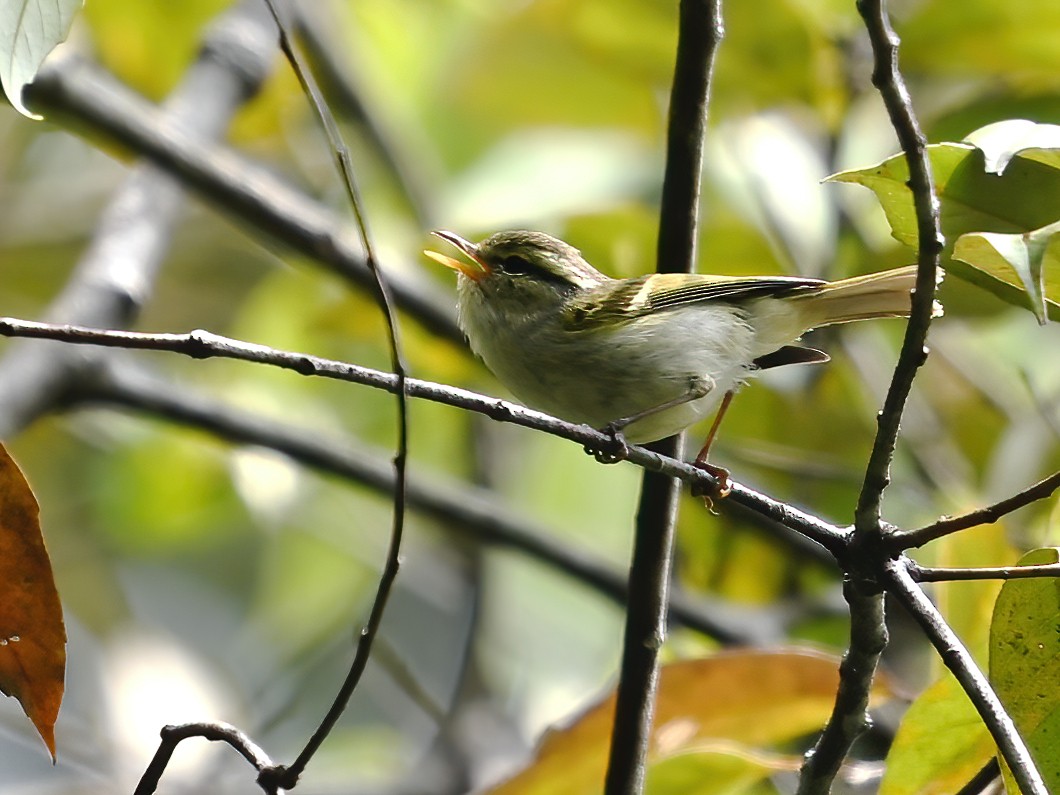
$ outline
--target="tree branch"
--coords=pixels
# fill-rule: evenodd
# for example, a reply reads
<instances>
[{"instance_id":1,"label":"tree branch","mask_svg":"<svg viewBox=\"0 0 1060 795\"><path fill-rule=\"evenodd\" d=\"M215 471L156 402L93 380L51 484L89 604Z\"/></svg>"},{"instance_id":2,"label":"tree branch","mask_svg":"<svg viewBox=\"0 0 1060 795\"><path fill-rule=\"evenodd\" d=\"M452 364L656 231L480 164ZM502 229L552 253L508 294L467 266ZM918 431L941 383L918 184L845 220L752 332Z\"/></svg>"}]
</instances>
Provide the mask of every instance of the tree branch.
<instances>
[{"instance_id":1,"label":"tree branch","mask_svg":"<svg viewBox=\"0 0 1060 795\"><path fill-rule=\"evenodd\" d=\"M281 789L293 788L308 764L331 732L344 712L366 669L401 563L400 555L404 531L406 511L408 440L408 421L406 385L407 373L391 288L378 263L349 152L313 76L305 65L289 34L287 24L277 5L280 0L265 0L280 35L280 45L304 92L314 108L332 149L356 222L365 255L365 264L373 279L372 292L384 317L391 366L395 380L397 443L393 461L394 487L392 491L392 513L391 532L383 566L368 617L357 636L354 655L349 671L325 716L293 763L263 773L258 779L272 782Z\"/></svg>"},{"instance_id":2,"label":"tree branch","mask_svg":"<svg viewBox=\"0 0 1060 795\"><path fill-rule=\"evenodd\" d=\"M157 750L134 791L134 795L150 795L155 792L162 776L172 757L177 745L184 740L194 737L201 737L214 742L222 742L228 744L242 755L259 773L270 768L272 763L267 754L239 729L225 723L190 723L188 724L166 726L160 731L161 741ZM262 785L266 792L275 792Z\"/></svg>"},{"instance_id":3,"label":"tree branch","mask_svg":"<svg viewBox=\"0 0 1060 795\"><path fill-rule=\"evenodd\" d=\"M924 567L910 560L907 565L910 577L917 582L962 581L993 579L1009 580L1048 577L1060 577L1060 564L1043 564L1023 566L960 568L934 567Z\"/></svg>"},{"instance_id":4,"label":"tree branch","mask_svg":"<svg viewBox=\"0 0 1060 795\"><path fill-rule=\"evenodd\" d=\"M857 7L866 25L874 56L873 83L880 92L908 164L910 176L909 181L916 212L918 237L918 271L909 320L900 354L884 404L877 421L877 433L867 466L862 490L857 504L855 525L860 532L877 534L881 532L881 500L890 478L889 471L897 440L902 414L914 379L927 354L925 342L933 310L939 261L943 243L939 214L939 206L926 145L898 64L898 38L891 26L884 0L858 0Z\"/></svg>"},{"instance_id":5,"label":"tree branch","mask_svg":"<svg viewBox=\"0 0 1060 795\"><path fill-rule=\"evenodd\" d=\"M918 529L906 531L893 531L886 539L887 549L896 554L906 549L917 548L931 541L972 527L995 522L1002 517L1031 503L1048 497L1060 488L1060 470L1018 493L991 505L957 517L945 517L934 523Z\"/></svg>"},{"instance_id":6,"label":"tree branch","mask_svg":"<svg viewBox=\"0 0 1060 795\"><path fill-rule=\"evenodd\" d=\"M149 296L184 205L184 190L177 180L146 162L134 167L104 211L91 242L63 290L46 311L46 317L55 321L102 327L125 327L132 322ZM205 142L222 135L236 110L257 92L273 61L274 35L265 10L257 0L246 0L218 18L207 31L198 58L157 114L166 124L181 128L190 137ZM13 344L0 363L0 438L8 438L54 407L79 374L91 367L83 352L27 341Z\"/></svg>"},{"instance_id":7,"label":"tree branch","mask_svg":"<svg viewBox=\"0 0 1060 795\"><path fill-rule=\"evenodd\" d=\"M48 60L24 95L28 106L50 119L122 144L171 174L222 213L320 263L361 289L373 289L374 280L346 224L325 208L306 197L262 167L248 161L229 148L204 142L169 124L155 106L138 97L98 67L82 59ZM428 280L398 273L390 278L397 305L438 337L463 344L450 297Z\"/></svg>"},{"instance_id":8,"label":"tree branch","mask_svg":"<svg viewBox=\"0 0 1060 795\"><path fill-rule=\"evenodd\" d=\"M850 606L851 625L849 646L840 666L840 682L832 714L813 748L807 755L800 773L797 795L827 795L853 742L865 731L869 722L868 710L869 695L879 660L888 640L884 610L883 592L866 592L864 585L848 579L844 584L844 594Z\"/></svg>"}]
</instances>

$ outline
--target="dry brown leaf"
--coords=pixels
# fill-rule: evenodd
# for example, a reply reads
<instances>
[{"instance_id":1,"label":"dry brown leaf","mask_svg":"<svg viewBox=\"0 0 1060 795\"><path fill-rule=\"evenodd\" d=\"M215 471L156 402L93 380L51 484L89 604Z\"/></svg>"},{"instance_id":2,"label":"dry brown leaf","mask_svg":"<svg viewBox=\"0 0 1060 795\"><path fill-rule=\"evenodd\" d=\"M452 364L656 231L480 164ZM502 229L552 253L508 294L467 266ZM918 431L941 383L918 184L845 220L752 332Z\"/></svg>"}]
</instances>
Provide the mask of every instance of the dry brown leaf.
<instances>
[{"instance_id":1,"label":"dry brown leaf","mask_svg":"<svg viewBox=\"0 0 1060 795\"><path fill-rule=\"evenodd\" d=\"M18 699L55 759L54 727L64 690L66 639L61 606L40 528L38 504L23 474L4 448L0 445L0 691Z\"/></svg>"},{"instance_id":2,"label":"dry brown leaf","mask_svg":"<svg viewBox=\"0 0 1060 795\"><path fill-rule=\"evenodd\" d=\"M704 658L668 664L661 671L648 765L717 740L764 750L820 729L831 714L838 682L839 658L814 651L790 648L771 651L731 651ZM610 739L614 707L614 694L590 709L565 728L552 731L546 735L529 767L491 791L490 795L578 795L601 791ZM878 678L873 695L879 699L889 692Z\"/></svg>"}]
</instances>

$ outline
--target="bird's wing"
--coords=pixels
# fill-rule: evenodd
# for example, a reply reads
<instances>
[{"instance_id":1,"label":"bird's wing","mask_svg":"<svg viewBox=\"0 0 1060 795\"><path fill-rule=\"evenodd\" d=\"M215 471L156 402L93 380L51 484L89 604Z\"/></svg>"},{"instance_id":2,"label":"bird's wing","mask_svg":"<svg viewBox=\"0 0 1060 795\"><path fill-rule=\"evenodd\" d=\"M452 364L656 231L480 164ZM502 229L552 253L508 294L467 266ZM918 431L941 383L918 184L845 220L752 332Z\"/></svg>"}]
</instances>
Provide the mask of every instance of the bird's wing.
<instances>
[{"instance_id":1,"label":"bird's wing","mask_svg":"<svg viewBox=\"0 0 1060 795\"><path fill-rule=\"evenodd\" d=\"M766 277L722 276L702 274L654 274L626 280L612 280L586 291L568 303L567 321L569 328L588 330L602 325L629 320L659 311L686 305L722 300L736 304L750 299L782 295L819 289L828 283L821 280L797 277L773 276Z\"/></svg>"}]
</instances>

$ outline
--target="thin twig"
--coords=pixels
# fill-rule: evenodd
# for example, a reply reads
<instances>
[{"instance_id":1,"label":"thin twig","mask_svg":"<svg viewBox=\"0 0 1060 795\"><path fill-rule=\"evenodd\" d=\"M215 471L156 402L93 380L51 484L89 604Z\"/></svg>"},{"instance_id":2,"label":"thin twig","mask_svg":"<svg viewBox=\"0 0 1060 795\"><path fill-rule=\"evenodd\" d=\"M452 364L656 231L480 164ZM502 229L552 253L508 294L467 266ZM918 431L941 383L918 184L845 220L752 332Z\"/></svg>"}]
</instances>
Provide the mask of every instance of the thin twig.
<instances>
[{"instance_id":1,"label":"thin twig","mask_svg":"<svg viewBox=\"0 0 1060 795\"><path fill-rule=\"evenodd\" d=\"M25 336L56 340L61 342L122 348L173 352L197 358L226 358L274 366L304 375L331 378L393 392L396 388L396 377L391 374L356 365L304 354L277 350L267 346L244 342L199 330L184 334L150 334L139 332L94 329L0 317L0 336ZM572 424L522 406L462 389L409 377L406 384L408 395L479 413L498 421L507 422L547 433L592 449L605 449L614 442L611 436L584 425ZM731 493L727 498L786 526L821 545L835 556L843 555L850 531L738 483L733 483ZM634 465L669 475L705 491L717 487L717 481L702 469L635 445L630 445L626 461Z\"/></svg>"},{"instance_id":2,"label":"thin twig","mask_svg":"<svg viewBox=\"0 0 1060 795\"><path fill-rule=\"evenodd\" d=\"M814 752L802 770L800 793L828 793L840 763L865 724L864 707L881 646L871 654L854 646L859 636L886 644L883 603L874 580L880 575L876 568L884 557L881 542L885 534L881 516L881 501L890 478L890 470L904 409L915 376L926 357L925 340L933 312L936 283L942 240L938 204L925 142L898 66L898 39L892 29L884 0L858 0L857 6L867 29L874 57L873 83L880 92L908 164L918 231L918 273L903 344L883 406L877 418L877 432L866 467L863 485L856 505L854 531L847 554L840 561L853 586L859 597L850 600L852 625L862 628L852 636L848 657L873 661L867 672L844 667L835 707ZM867 628L872 622L877 622L874 631Z\"/></svg>"},{"instance_id":3,"label":"thin twig","mask_svg":"<svg viewBox=\"0 0 1060 795\"><path fill-rule=\"evenodd\" d=\"M917 548L931 541L972 527L995 522L1002 517L1036 501L1049 497L1060 488L1060 470L1018 493L991 505L956 517L945 517L934 523L914 530L892 532L886 539L887 547L894 553L913 548Z\"/></svg>"},{"instance_id":4,"label":"thin twig","mask_svg":"<svg viewBox=\"0 0 1060 795\"><path fill-rule=\"evenodd\" d=\"M266 753L245 734L235 727L224 723L190 723L186 724L165 726L160 733L161 741L157 750L134 791L134 795L150 795L155 792L162 776L178 744L184 740L196 737L201 737L210 741L226 743L236 750L260 773L273 765ZM264 787L268 793L273 791Z\"/></svg>"},{"instance_id":5,"label":"thin twig","mask_svg":"<svg viewBox=\"0 0 1060 795\"><path fill-rule=\"evenodd\" d=\"M877 432L866 470L864 484L857 504L855 525L859 532L880 534L881 500L890 478L889 471L897 440L903 410L916 374L926 358L925 342L933 311L936 279L943 242L939 214L939 206L924 136L921 131L902 76L898 68L898 38L891 26L884 0L858 0L857 7L866 25L874 56L873 83L880 92L907 162L910 176L909 181L916 213L918 238L918 271L909 320L899 357L885 401L877 420Z\"/></svg>"},{"instance_id":6,"label":"thin twig","mask_svg":"<svg viewBox=\"0 0 1060 795\"><path fill-rule=\"evenodd\" d=\"M409 125L386 124L380 118L384 109L370 102L371 95L362 88L346 61L341 59L337 50L348 47L348 38L345 30L326 29L317 12L323 8L296 2L289 7L300 40L311 63L312 71L325 88L339 117L345 116L354 122L394 177L422 229L434 227L429 217L430 199L429 183L423 158L409 157L411 153L419 150L409 138Z\"/></svg>"},{"instance_id":7,"label":"thin twig","mask_svg":"<svg viewBox=\"0 0 1060 795\"><path fill-rule=\"evenodd\" d=\"M963 568L925 567L909 560L908 568L911 578L917 582L964 581L995 579L1007 580L1052 577L1060 577L1060 564L1043 564L1023 566Z\"/></svg>"},{"instance_id":8,"label":"thin twig","mask_svg":"<svg viewBox=\"0 0 1060 795\"><path fill-rule=\"evenodd\" d=\"M406 515L408 442L407 375L391 289L378 264L348 149L312 75L304 64L274 0L265 0L280 33L280 44L305 93L312 103L325 131L337 162L365 251L366 265L374 280L375 296L385 320L391 367L395 376L397 443L393 462L394 480L391 533L382 571L369 615L358 636L353 661L346 677L326 715L294 762L277 770L276 784L283 789L293 788L303 771L343 714L366 668L374 641L379 631L387 603L400 568L400 554Z\"/></svg>"},{"instance_id":9,"label":"thin twig","mask_svg":"<svg viewBox=\"0 0 1060 795\"><path fill-rule=\"evenodd\" d=\"M1048 791L1021 736L986 678L967 649L910 575L907 559L901 558L889 561L885 566L886 589L898 599L919 625L938 652L943 662L955 676L986 725L1024 795L1048 795Z\"/></svg>"},{"instance_id":10,"label":"thin twig","mask_svg":"<svg viewBox=\"0 0 1060 795\"><path fill-rule=\"evenodd\" d=\"M665 638L672 551L680 489L677 479L645 470L637 515L622 658L605 785L605 795L633 795L643 790L646 757L650 738L658 676L658 655ZM663 184L656 268L660 272L689 272L694 271L699 208L700 182L710 89L715 52L723 34L720 0L681 0L678 41L670 104L666 168ZM682 440L679 435L655 444L655 450L675 458L681 457Z\"/></svg>"},{"instance_id":11,"label":"thin twig","mask_svg":"<svg viewBox=\"0 0 1060 795\"><path fill-rule=\"evenodd\" d=\"M887 644L887 631L884 619L884 600L882 592L867 593L861 584L848 580L844 584L844 593L850 607L851 624L849 646L840 666L840 681L832 714L814 747L807 755L800 773L797 795L827 795L853 743L867 728L869 719L867 713L870 690L880 657Z\"/></svg>"}]
</instances>

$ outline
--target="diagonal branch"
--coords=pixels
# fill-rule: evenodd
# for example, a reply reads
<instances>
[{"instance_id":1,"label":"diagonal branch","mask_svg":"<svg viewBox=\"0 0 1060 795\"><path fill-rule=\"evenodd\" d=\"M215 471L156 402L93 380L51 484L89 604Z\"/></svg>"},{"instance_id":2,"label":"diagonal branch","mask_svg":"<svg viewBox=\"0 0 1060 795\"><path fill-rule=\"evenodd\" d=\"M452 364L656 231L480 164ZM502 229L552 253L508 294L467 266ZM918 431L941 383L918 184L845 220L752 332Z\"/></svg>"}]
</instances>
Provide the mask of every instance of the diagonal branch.
<instances>
[{"instance_id":1,"label":"diagonal branch","mask_svg":"<svg viewBox=\"0 0 1060 795\"><path fill-rule=\"evenodd\" d=\"M101 68L80 58L49 60L24 93L28 106L58 123L122 144L172 175L223 214L319 262L353 284L371 290L374 281L359 250L345 225L329 210L311 200L262 167L248 161L232 149L203 141L168 123L158 109L123 86ZM458 328L450 299L430 281L398 273L390 279L397 305L438 337L462 344L464 339Z\"/></svg>"},{"instance_id":2,"label":"diagonal branch","mask_svg":"<svg viewBox=\"0 0 1060 795\"><path fill-rule=\"evenodd\" d=\"M154 281L166 254L172 232L181 217L185 193L178 180L146 162L136 164L104 210L90 244L67 283L45 314L51 320L100 327L124 327L131 324L152 293ZM259 90L274 57L274 35L265 10L257 0L245 0L213 22L205 35L198 58L157 113L166 124L182 128L188 136L204 142L221 137L236 110ZM0 362L0 438L9 437L58 404L71 384L93 364L70 348L46 347L29 340L12 345Z\"/></svg>"},{"instance_id":3,"label":"diagonal branch","mask_svg":"<svg viewBox=\"0 0 1060 795\"><path fill-rule=\"evenodd\" d=\"M955 517L946 517L934 523L918 529L906 531L895 531L888 535L885 543L892 552L897 553L907 549L920 547L931 541L962 530L981 525L995 522L1004 516L1036 501L1049 497L1060 488L1060 470L1018 493L989 506Z\"/></svg>"},{"instance_id":4,"label":"diagonal branch","mask_svg":"<svg viewBox=\"0 0 1060 795\"><path fill-rule=\"evenodd\" d=\"M357 441L292 427L238 409L151 374L127 359L108 358L100 373L79 395L72 405L95 404L130 409L201 430L232 443L253 445L275 450L304 465L362 484L381 494L393 494L395 477L382 452L366 449ZM479 543L513 550L567 575L623 607L627 601L626 573L589 552L562 541L556 534L514 512L490 490L428 474L412 472L409 479L408 500L409 507L446 524L448 532L467 535ZM798 615L782 616L776 609L758 610L707 597L676 592L670 597L673 620L728 645L767 645L783 637L785 624Z\"/></svg>"}]
</instances>

